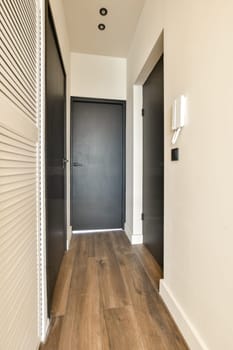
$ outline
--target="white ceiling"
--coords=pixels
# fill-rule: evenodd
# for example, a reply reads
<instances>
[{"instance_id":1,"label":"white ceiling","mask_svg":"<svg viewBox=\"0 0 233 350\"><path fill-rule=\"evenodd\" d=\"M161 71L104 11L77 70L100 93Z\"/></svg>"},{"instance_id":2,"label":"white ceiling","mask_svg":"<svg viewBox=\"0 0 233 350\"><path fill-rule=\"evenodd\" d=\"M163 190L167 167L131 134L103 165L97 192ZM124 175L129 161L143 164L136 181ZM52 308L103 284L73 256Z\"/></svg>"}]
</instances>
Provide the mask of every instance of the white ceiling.
<instances>
[{"instance_id":1,"label":"white ceiling","mask_svg":"<svg viewBox=\"0 0 233 350\"><path fill-rule=\"evenodd\" d=\"M75 52L120 57L126 57L134 34L139 17L145 2L145 0L63 0L65 9L66 18L72 51ZM99 14L99 9L105 6L108 10L108 15L104 17ZM106 27L105 31L99 31L97 27L99 23L104 23Z\"/></svg>"}]
</instances>

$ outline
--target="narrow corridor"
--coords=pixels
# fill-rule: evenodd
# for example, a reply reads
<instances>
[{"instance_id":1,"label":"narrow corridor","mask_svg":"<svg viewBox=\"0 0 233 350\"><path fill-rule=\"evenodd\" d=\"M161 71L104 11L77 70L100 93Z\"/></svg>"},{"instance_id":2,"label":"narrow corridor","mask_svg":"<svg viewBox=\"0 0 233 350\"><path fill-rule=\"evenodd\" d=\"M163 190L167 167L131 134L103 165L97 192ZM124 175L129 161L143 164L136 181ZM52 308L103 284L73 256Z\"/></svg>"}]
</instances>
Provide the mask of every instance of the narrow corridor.
<instances>
[{"instance_id":1,"label":"narrow corridor","mask_svg":"<svg viewBox=\"0 0 233 350\"><path fill-rule=\"evenodd\" d=\"M41 350L109 350L153 350L188 349L181 335L161 299L158 292L158 285L161 274L160 270L153 258L143 245L131 246L127 238L123 232L111 232L89 235L79 235L73 237L70 251L66 253L63 261L54 296L52 312L53 317L47 343L41 346Z\"/></svg>"}]
</instances>

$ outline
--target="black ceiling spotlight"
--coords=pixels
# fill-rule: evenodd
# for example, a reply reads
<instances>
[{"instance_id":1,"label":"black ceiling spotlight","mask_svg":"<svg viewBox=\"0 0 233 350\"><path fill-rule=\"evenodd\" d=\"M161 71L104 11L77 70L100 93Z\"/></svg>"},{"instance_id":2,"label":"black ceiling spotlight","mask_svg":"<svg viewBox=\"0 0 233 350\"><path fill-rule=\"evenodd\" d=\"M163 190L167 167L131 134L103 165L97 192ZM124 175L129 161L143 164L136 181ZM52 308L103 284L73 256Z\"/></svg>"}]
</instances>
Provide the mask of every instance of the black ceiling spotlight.
<instances>
[{"instance_id":1,"label":"black ceiling spotlight","mask_svg":"<svg viewBox=\"0 0 233 350\"><path fill-rule=\"evenodd\" d=\"M106 27L105 24L101 23L98 25L98 29L101 31L105 30Z\"/></svg>"},{"instance_id":2,"label":"black ceiling spotlight","mask_svg":"<svg viewBox=\"0 0 233 350\"><path fill-rule=\"evenodd\" d=\"M99 9L101 10L99 11L102 16L106 16L108 14L108 10L107 9L103 7L104 8Z\"/></svg>"}]
</instances>

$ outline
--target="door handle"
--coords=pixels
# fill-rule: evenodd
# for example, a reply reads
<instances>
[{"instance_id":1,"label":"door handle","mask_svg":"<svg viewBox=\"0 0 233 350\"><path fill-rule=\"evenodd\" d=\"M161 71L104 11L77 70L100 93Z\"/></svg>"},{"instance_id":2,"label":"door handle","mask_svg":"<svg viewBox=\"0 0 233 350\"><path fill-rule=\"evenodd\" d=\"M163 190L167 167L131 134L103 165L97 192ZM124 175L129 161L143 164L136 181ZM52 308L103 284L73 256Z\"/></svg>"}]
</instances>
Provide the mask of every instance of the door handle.
<instances>
[{"instance_id":1,"label":"door handle","mask_svg":"<svg viewBox=\"0 0 233 350\"><path fill-rule=\"evenodd\" d=\"M84 165L78 162L73 162L73 166L76 167L81 167Z\"/></svg>"},{"instance_id":2,"label":"door handle","mask_svg":"<svg viewBox=\"0 0 233 350\"><path fill-rule=\"evenodd\" d=\"M70 161L68 159L64 158L62 160L63 168L65 168L66 164Z\"/></svg>"}]
</instances>

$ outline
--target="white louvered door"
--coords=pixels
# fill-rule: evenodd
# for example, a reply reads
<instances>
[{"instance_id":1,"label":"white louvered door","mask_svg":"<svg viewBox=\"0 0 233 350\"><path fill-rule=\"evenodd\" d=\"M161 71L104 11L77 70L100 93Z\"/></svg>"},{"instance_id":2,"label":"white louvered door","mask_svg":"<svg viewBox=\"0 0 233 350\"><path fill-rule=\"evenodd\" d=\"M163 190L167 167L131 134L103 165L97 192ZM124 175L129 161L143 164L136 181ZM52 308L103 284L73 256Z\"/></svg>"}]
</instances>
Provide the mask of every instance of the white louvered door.
<instances>
[{"instance_id":1,"label":"white louvered door","mask_svg":"<svg viewBox=\"0 0 233 350\"><path fill-rule=\"evenodd\" d=\"M35 350L39 344L38 328L38 226L38 120L39 68L39 8L37 0L0 0L0 350Z\"/></svg>"}]
</instances>

